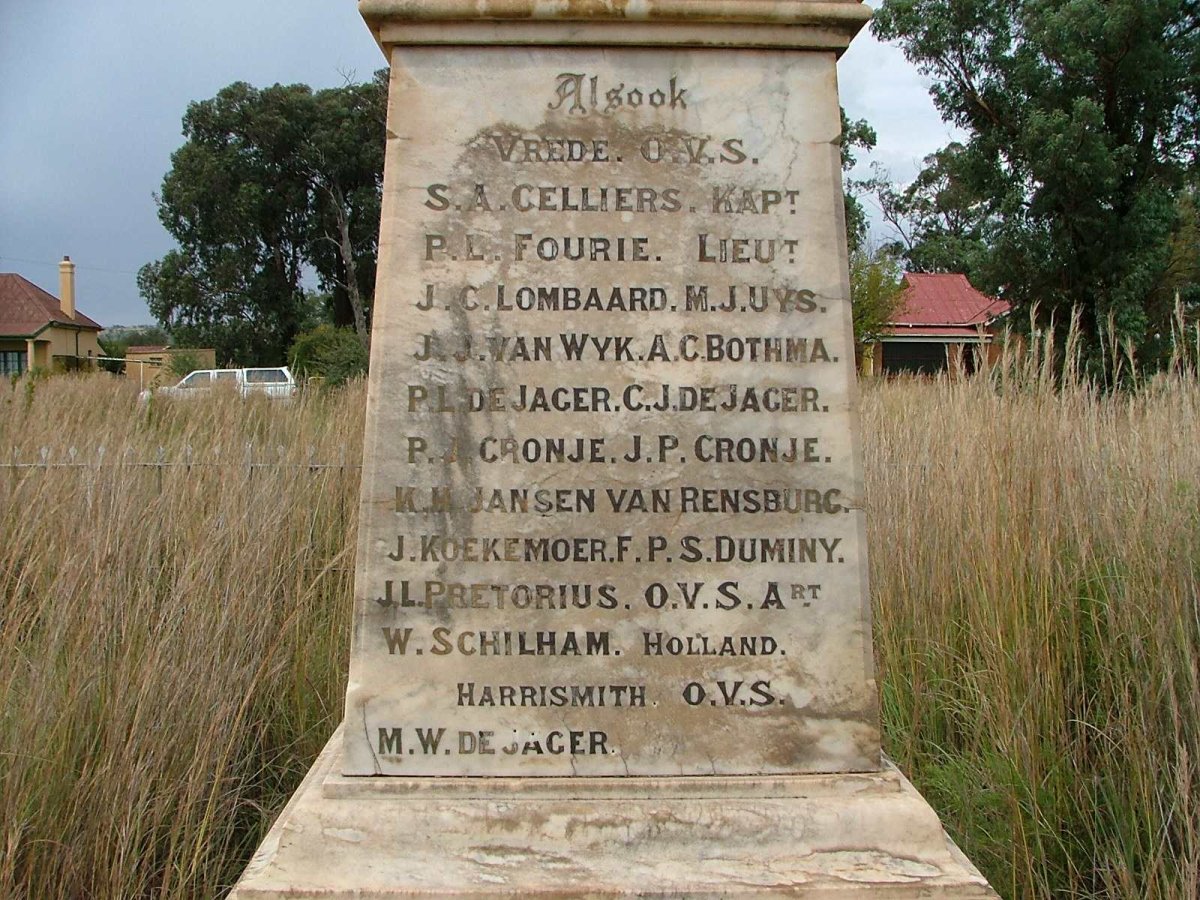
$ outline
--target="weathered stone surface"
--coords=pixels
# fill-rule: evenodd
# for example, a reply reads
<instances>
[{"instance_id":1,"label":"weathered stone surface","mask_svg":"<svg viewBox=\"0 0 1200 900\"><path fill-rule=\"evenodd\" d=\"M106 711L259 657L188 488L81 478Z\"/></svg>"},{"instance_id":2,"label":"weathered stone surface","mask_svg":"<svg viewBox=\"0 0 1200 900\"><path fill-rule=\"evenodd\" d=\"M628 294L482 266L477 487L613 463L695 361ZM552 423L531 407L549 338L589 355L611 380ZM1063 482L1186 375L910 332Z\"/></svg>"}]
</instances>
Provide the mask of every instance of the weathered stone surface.
<instances>
[{"instance_id":1,"label":"weathered stone surface","mask_svg":"<svg viewBox=\"0 0 1200 900\"><path fill-rule=\"evenodd\" d=\"M247 870L235 897L616 896L995 897L912 787L881 759L872 660L840 165L835 59L868 14L856 0L366 0L360 5L391 61L389 123L360 522L355 617L345 721Z\"/></svg>"},{"instance_id":2,"label":"weathered stone surface","mask_svg":"<svg viewBox=\"0 0 1200 900\"><path fill-rule=\"evenodd\" d=\"M878 743L865 596L860 485L852 441L852 342L844 260L834 56L763 51L558 50L397 48L392 59L392 120L376 307L359 559L359 592L347 709L346 773L369 775L695 775L860 771L878 768Z\"/></svg>"},{"instance_id":3,"label":"weathered stone surface","mask_svg":"<svg viewBox=\"0 0 1200 900\"><path fill-rule=\"evenodd\" d=\"M386 792L393 780L338 777L340 742L335 737L253 860L232 900L351 897L370 900L417 895L583 897L626 895L699 898L773 894L817 898L981 898L996 898L980 875L944 835L932 810L892 768L870 776L797 776L788 780L805 785L772 799L731 796L719 801L680 797L671 789L630 789L622 801L577 799L567 790L554 797L525 797L520 789L546 781L518 779L512 793L478 800L451 796L404 797ZM642 779L603 779L628 784Z\"/></svg>"},{"instance_id":4,"label":"weathered stone surface","mask_svg":"<svg viewBox=\"0 0 1200 900\"><path fill-rule=\"evenodd\" d=\"M870 10L858 0L553 0L360 0L359 9L386 53L390 46L419 44L440 45L502 44L532 46L655 46L774 47L841 52L870 16Z\"/></svg>"}]
</instances>

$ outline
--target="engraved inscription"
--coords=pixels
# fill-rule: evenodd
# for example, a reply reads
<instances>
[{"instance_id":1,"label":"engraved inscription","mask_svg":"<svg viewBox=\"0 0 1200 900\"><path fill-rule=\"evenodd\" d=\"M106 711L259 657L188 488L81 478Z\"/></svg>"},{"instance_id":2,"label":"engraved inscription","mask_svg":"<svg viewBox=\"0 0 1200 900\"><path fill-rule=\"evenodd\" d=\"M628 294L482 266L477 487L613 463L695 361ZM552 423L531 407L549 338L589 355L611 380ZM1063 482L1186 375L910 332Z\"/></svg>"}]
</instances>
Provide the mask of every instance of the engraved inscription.
<instances>
[{"instance_id":1,"label":"engraved inscription","mask_svg":"<svg viewBox=\"0 0 1200 900\"><path fill-rule=\"evenodd\" d=\"M642 52L545 50L534 65L499 56L493 81L466 85L429 53L410 53L393 80L392 129L373 345L354 642L348 696L346 762L348 774L578 776L749 774L863 770L876 765L877 735L862 596L861 491L852 436L853 367L838 178L838 116L820 64L762 50L753 67L763 79L731 91L740 74L695 51ZM433 120L433 110L452 110L453 124Z\"/></svg>"}]
</instances>

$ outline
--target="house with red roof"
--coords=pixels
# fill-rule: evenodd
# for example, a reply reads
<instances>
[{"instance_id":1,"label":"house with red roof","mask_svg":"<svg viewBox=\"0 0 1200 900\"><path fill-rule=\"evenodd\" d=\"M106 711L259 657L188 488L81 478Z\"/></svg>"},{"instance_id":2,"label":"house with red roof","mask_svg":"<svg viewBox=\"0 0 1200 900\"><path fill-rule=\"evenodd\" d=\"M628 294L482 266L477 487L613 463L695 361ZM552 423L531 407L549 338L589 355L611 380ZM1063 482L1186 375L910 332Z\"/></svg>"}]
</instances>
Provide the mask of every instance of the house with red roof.
<instances>
[{"instance_id":1,"label":"house with red roof","mask_svg":"<svg viewBox=\"0 0 1200 900\"><path fill-rule=\"evenodd\" d=\"M932 374L944 371L972 372L981 365L995 362L999 351L996 339L1003 326L1002 319L1010 312L1010 304L976 290L963 274L930 274L906 273L903 278L903 289L894 319L866 357L864 366L868 374Z\"/></svg>"},{"instance_id":2,"label":"house with red roof","mask_svg":"<svg viewBox=\"0 0 1200 900\"><path fill-rule=\"evenodd\" d=\"M60 297L56 297L18 274L0 273L0 376L19 375L34 368L52 371L91 369L101 354L98 338L102 326L75 308L75 265L66 256L60 264Z\"/></svg>"}]
</instances>

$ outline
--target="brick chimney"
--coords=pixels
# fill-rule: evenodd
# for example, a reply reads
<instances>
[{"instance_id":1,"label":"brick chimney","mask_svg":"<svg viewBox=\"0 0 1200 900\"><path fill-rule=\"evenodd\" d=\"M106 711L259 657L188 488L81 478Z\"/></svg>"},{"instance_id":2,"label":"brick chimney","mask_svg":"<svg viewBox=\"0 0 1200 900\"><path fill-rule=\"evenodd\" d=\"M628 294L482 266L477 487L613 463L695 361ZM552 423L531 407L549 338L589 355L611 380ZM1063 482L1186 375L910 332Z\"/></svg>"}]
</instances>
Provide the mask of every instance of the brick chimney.
<instances>
[{"instance_id":1,"label":"brick chimney","mask_svg":"<svg viewBox=\"0 0 1200 900\"><path fill-rule=\"evenodd\" d=\"M62 313L72 320L76 319L75 298L75 264L71 261L69 256L64 256L59 265L60 275L60 304Z\"/></svg>"}]
</instances>

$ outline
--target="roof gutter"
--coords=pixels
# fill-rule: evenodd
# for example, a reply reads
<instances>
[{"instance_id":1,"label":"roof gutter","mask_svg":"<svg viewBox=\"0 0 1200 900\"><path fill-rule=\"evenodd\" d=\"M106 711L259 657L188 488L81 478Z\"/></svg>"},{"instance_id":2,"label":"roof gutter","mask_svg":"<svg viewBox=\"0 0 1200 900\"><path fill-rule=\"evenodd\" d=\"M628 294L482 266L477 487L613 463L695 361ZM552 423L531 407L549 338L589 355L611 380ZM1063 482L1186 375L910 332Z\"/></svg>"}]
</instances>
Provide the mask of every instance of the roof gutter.
<instances>
[{"instance_id":1,"label":"roof gutter","mask_svg":"<svg viewBox=\"0 0 1200 900\"><path fill-rule=\"evenodd\" d=\"M35 339L48 329L52 327L58 327L73 331L77 334L85 330L100 332L103 328L96 328L78 323L68 323L55 321L51 320L32 333L22 334L0 334L0 340L7 339L17 339L26 340Z\"/></svg>"}]
</instances>

